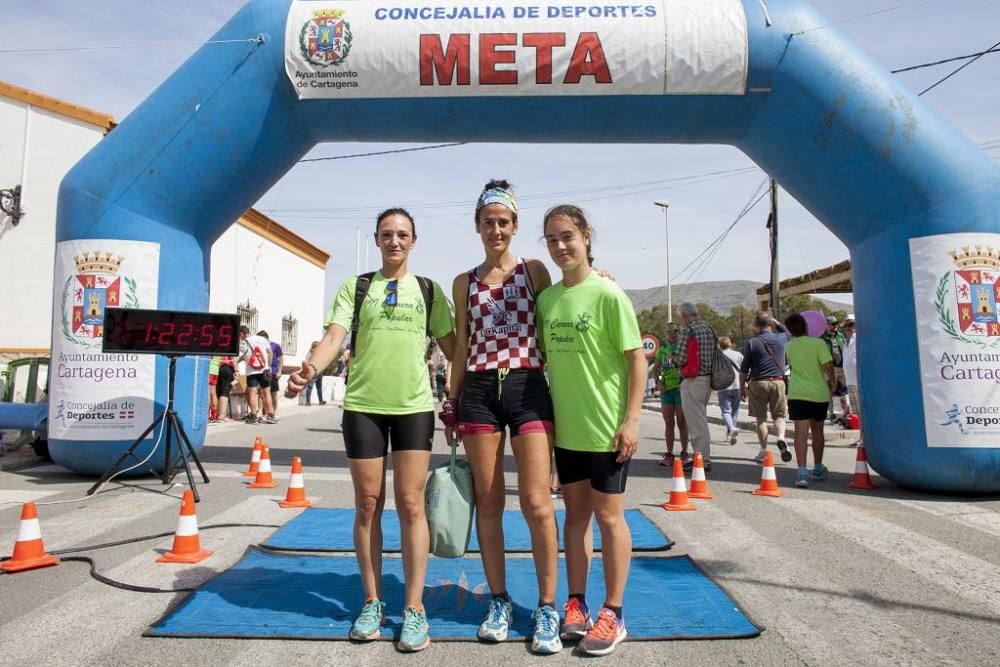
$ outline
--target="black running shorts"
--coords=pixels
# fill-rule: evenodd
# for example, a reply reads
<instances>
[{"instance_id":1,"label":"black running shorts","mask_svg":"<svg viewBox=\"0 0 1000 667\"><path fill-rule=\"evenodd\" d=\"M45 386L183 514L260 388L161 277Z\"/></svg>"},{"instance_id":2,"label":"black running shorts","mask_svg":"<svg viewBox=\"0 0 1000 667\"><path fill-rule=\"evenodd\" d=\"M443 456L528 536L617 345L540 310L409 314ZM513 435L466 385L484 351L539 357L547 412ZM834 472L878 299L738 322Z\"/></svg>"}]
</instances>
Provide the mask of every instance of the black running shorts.
<instances>
[{"instance_id":1,"label":"black running shorts","mask_svg":"<svg viewBox=\"0 0 1000 667\"><path fill-rule=\"evenodd\" d=\"M793 421L799 421L810 420L820 422L825 422L828 410L828 403L824 402L822 403L798 399L791 399L787 400L789 417Z\"/></svg>"},{"instance_id":2,"label":"black running shorts","mask_svg":"<svg viewBox=\"0 0 1000 667\"><path fill-rule=\"evenodd\" d=\"M234 376L234 370L231 366L225 365L221 365L218 372L215 388L217 397L229 397Z\"/></svg>"},{"instance_id":3,"label":"black running shorts","mask_svg":"<svg viewBox=\"0 0 1000 667\"><path fill-rule=\"evenodd\" d=\"M434 411L398 415L387 415L344 410L342 427L347 457L351 459L369 459L386 457L391 443L393 452L412 450L431 451L435 427Z\"/></svg>"},{"instance_id":4,"label":"black running shorts","mask_svg":"<svg viewBox=\"0 0 1000 667\"><path fill-rule=\"evenodd\" d=\"M503 378L499 370L466 373L459 403L459 430L462 435L480 435L501 432L509 428L512 437L534 433L553 433L554 423L552 403L547 382L541 370L533 369L512 369Z\"/></svg>"},{"instance_id":5,"label":"black running shorts","mask_svg":"<svg viewBox=\"0 0 1000 667\"><path fill-rule=\"evenodd\" d=\"M631 459L617 463L618 452L589 452L572 450L556 447L554 451L556 468L560 484L565 485L587 480L595 491L610 494L624 494Z\"/></svg>"}]
</instances>

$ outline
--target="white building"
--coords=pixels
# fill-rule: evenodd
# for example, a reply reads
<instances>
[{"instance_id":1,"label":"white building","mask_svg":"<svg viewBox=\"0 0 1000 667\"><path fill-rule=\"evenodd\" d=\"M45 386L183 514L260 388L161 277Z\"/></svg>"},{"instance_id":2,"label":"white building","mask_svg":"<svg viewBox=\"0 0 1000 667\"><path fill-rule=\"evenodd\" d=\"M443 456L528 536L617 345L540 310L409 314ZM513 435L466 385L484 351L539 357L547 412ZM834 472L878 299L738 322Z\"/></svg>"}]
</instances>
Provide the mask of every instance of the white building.
<instances>
[{"instance_id":1,"label":"white building","mask_svg":"<svg viewBox=\"0 0 1000 667\"><path fill-rule=\"evenodd\" d=\"M13 192L20 185L22 216L16 225L12 216L0 213L0 270L3 276L0 303L0 363L23 356L48 356L50 348L53 270L58 186L69 169L116 126L112 117L0 81L0 190ZM213 245L210 269L210 311L234 313L238 308L253 332L263 329L285 348L285 366L299 366L312 341L321 337L324 312L324 274L329 255L264 215L251 208Z\"/></svg>"}]
</instances>

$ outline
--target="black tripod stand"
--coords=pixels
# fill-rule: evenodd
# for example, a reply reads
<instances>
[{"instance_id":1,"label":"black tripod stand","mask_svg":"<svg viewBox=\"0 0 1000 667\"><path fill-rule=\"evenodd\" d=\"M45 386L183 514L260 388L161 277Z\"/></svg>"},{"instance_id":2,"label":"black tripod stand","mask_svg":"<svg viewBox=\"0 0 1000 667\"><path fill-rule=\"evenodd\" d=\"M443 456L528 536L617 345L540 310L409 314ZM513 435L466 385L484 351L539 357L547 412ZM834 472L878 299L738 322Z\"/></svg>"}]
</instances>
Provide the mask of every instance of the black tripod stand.
<instances>
[{"instance_id":1,"label":"black tripod stand","mask_svg":"<svg viewBox=\"0 0 1000 667\"><path fill-rule=\"evenodd\" d=\"M156 475L156 471L143 460L137 457L134 452L152 431L162 422L165 429L164 437L164 464L161 479L164 484L169 484L183 467L196 503L200 499L188 459L193 459L205 483L210 481L201 463L184 430L182 423L173 408L176 364L177 357L182 355L168 354L169 362L168 385L168 394L166 408L112 465L92 487L87 491L87 495L91 495L115 474L120 472L119 467L129 458L134 460L151 474ZM173 462L171 456L171 444L175 431L178 438L177 446L180 462Z\"/></svg>"}]
</instances>

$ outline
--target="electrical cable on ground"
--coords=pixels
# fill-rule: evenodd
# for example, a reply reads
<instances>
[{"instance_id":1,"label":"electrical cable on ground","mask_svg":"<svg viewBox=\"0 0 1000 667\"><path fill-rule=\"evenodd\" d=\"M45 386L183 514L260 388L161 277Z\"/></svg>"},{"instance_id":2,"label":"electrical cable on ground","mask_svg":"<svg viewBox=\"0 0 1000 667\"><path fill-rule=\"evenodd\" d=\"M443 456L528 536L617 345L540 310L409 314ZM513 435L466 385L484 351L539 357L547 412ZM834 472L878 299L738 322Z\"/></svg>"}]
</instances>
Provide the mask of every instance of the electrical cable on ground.
<instances>
[{"instance_id":1,"label":"electrical cable on ground","mask_svg":"<svg viewBox=\"0 0 1000 667\"><path fill-rule=\"evenodd\" d=\"M196 587L184 587L168 589L140 586L118 581L105 576L98 572L96 568L96 563L92 558L85 556L71 556L61 558L61 562L81 562L88 563L90 567L90 575L96 580L112 587L133 592L148 593L167 593L190 592L195 591ZM50 554L56 556L119 546L166 537L174 535L174 530L153 535L149 535L106 543L51 551ZM208 530L224 528L280 528L280 525L269 524L223 523L200 526L198 530ZM0 557L0 562L10 560L10 556Z\"/></svg>"}]
</instances>

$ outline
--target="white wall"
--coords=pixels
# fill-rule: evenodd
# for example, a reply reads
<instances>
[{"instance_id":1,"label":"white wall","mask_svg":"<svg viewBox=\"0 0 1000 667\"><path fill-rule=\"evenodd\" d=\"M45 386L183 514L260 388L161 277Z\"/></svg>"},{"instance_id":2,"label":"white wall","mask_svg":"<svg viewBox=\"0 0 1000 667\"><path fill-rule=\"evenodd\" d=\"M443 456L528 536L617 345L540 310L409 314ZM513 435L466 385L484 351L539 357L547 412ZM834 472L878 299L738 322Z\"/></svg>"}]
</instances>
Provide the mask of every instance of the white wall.
<instances>
[{"instance_id":1,"label":"white wall","mask_svg":"<svg viewBox=\"0 0 1000 667\"><path fill-rule=\"evenodd\" d=\"M258 309L258 328L266 330L272 341L281 343L282 317L291 314L298 320L298 344L294 353L286 348L284 366L298 366L308 351L310 343L321 338L323 334L322 325L325 314L324 291L324 270L296 254L238 224L226 231L212 246L211 266L210 310L214 312L235 312L237 304L249 302Z\"/></svg>"},{"instance_id":2,"label":"white wall","mask_svg":"<svg viewBox=\"0 0 1000 667\"><path fill-rule=\"evenodd\" d=\"M0 349L50 348L56 207L59 184L70 168L104 136L103 128L75 120L8 98L0 97L0 189L9 189L20 183L22 187L22 209L26 212L17 227L13 226L7 216L0 215L0 306Z\"/></svg>"}]
</instances>

